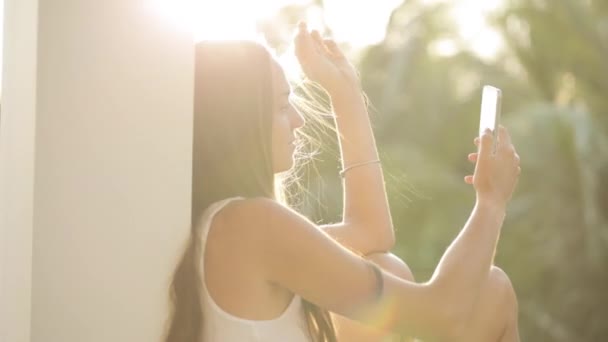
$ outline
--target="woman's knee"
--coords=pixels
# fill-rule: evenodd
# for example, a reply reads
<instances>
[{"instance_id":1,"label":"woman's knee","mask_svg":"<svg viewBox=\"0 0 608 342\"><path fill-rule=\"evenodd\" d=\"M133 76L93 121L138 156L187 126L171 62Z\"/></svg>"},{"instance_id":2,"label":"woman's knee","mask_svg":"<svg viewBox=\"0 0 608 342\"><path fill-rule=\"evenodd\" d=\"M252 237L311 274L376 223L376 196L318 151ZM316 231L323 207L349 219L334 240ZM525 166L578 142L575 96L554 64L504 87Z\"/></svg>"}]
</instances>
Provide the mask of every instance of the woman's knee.
<instances>
[{"instance_id":1,"label":"woman's knee","mask_svg":"<svg viewBox=\"0 0 608 342\"><path fill-rule=\"evenodd\" d=\"M498 341L512 323L515 318L516 320L517 303L511 282L508 276L503 270L496 266L492 266L487 279L481 286L477 300L474 304L470 316L463 315L462 335L451 340L460 341Z\"/></svg>"},{"instance_id":2,"label":"woman's knee","mask_svg":"<svg viewBox=\"0 0 608 342\"><path fill-rule=\"evenodd\" d=\"M500 298L504 300L505 305L514 309L517 310L517 299L515 291L511 281L508 275L500 268L496 266L492 266L490 271L489 280L494 292L499 294Z\"/></svg>"},{"instance_id":3,"label":"woman's knee","mask_svg":"<svg viewBox=\"0 0 608 342\"><path fill-rule=\"evenodd\" d=\"M402 260L397 256L393 254L388 252L382 253L375 253L367 255L366 258L379 266L384 270L400 278L410 281L415 281L414 275L408 265Z\"/></svg>"}]
</instances>

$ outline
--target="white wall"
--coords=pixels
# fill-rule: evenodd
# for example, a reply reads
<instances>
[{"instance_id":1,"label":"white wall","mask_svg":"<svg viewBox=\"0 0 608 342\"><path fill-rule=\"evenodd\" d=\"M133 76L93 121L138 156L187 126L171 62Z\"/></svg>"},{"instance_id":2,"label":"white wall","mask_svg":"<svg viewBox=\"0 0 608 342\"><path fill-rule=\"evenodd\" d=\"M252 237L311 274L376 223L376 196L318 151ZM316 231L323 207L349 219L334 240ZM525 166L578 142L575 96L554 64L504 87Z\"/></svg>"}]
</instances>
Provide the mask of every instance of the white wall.
<instances>
[{"instance_id":1,"label":"white wall","mask_svg":"<svg viewBox=\"0 0 608 342\"><path fill-rule=\"evenodd\" d=\"M3 257L0 261L2 321L3 342L158 341L167 315L167 289L170 275L189 228L190 213L193 47L190 38L175 31L150 10L146 0L85 1L81 0L5 0L7 22L3 86L1 168L2 175L1 212ZM18 31L24 22L8 24L11 8L26 6L27 18L34 18L38 5L37 32ZM32 53L35 49L36 74L32 77L9 70L11 61L20 64L25 71L32 71ZM31 318L28 302L30 251L31 255ZM24 37L34 45L19 49ZM36 87L17 87L29 79ZM31 340L23 326L31 324ZM12 309L24 312L13 317Z\"/></svg>"}]
</instances>

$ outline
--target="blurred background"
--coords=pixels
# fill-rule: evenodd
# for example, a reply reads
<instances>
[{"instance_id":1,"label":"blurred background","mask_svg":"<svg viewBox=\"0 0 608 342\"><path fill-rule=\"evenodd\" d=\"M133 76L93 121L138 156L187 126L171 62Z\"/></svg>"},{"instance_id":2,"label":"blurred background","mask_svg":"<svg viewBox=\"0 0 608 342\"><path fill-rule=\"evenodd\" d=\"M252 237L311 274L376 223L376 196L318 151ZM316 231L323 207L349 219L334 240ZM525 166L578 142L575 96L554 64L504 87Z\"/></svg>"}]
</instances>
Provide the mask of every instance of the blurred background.
<instances>
[{"instance_id":1,"label":"blurred background","mask_svg":"<svg viewBox=\"0 0 608 342\"><path fill-rule=\"evenodd\" d=\"M230 38L248 32L263 37L279 56L287 50L285 64L290 66L289 43L299 19L335 38L360 70L363 86L373 105L371 113L385 174L398 241L395 253L407 262L420 282L428 279L446 247L466 221L474 202L474 190L462 180L474 168L465 157L475 149L472 140L477 134L482 85L491 84L503 90L502 123L509 128L521 158L522 176L509 208L495 262L509 274L519 297L522 341L608 341L608 0L451 0L364 1L312 0L302 1L251 2L209 1L201 12L216 20L202 20L194 31L201 38ZM334 133L327 131L317 135L323 148L302 174L301 182L310 191L300 193L299 208L318 223L340 220L341 202L338 155ZM182 24L189 22L176 5L165 2L164 14L170 13Z\"/></svg>"},{"instance_id":2,"label":"blurred background","mask_svg":"<svg viewBox=\"0 0 608 342\"><path fill-rule=\"evenodd\" d=\"M293 62L288 47L297 22L303 20L337 40L360 71L363 87L372 104L370 111L381 156L398 241L395 252L407 262L420 282L428 279L446 247L466 221L474 203L474 190L462 180L474 168L465 157L475 149L472 140L477 134L482 85L490 84L503 89L502 123L509 128L521 158L522 170L519 186L510 203L495 262L509 274L519 297L522 341L608 341L608 1L604 0L377 0L373 1L317 0L235 1L149 0L164 19L202 39L263 37L289 69ZM318 223L340 221L342 193L338 176L339 164L335 133L325 130L316 134L323 148L302 172L301 183L309 191L300 193L298 208Z\"/></svg>"}]
</instances>

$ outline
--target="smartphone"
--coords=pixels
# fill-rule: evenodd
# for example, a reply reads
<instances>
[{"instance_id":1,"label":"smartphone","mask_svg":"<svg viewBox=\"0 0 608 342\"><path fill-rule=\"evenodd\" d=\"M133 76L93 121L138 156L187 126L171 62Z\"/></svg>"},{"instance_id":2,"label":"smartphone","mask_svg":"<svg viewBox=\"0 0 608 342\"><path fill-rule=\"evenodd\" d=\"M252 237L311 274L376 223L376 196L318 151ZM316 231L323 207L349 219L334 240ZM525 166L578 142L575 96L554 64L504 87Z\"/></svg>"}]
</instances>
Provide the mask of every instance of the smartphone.
<instances>
[{"instance_id":1,"label":"smartphone","mask_svg":"<svg viewBox=\"0 0 608 342\"><path fill-rule=\"evenodd\" d=\"M496 148L497 138L497 132L500 124L501 104L502 95L500 89L487 85L483 87L482 96L479 132L480 137L487 128L492 130L494 138L493 152Z\"/></svg>"}]
</instances>

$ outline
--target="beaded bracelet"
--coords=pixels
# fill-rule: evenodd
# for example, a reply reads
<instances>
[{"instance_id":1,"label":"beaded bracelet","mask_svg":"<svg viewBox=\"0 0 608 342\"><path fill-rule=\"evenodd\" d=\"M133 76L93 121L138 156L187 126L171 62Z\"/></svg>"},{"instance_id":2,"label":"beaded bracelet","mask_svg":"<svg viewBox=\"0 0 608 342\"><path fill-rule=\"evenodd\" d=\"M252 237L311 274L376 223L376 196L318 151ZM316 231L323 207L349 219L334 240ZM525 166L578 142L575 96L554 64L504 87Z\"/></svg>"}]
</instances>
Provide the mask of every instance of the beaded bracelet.
<instances>
[{"instance_id":1,"label":"beaded bracelet","mask_svg":"<svg viewBox=\"0 0 608 342\"><path fill-rule=\"evenodd\" d=\"M378 159L374 160L358 163L352 165L345 168L339 172L340 177L344 178L344 176L345 172L349 170L357 167L375 163L380 163L380 161L381 160Z\"/></svg>"}]
</instances>

